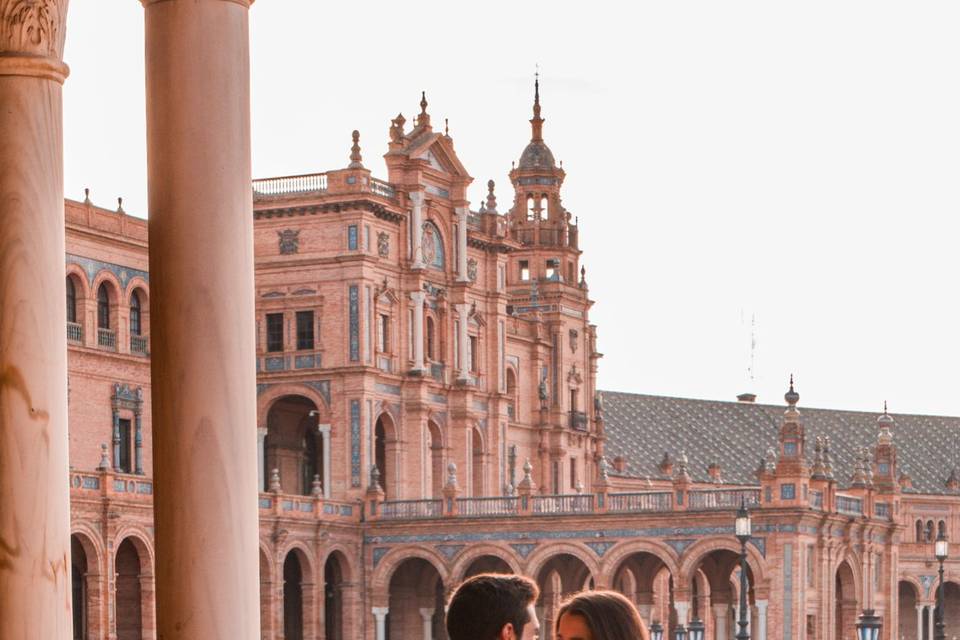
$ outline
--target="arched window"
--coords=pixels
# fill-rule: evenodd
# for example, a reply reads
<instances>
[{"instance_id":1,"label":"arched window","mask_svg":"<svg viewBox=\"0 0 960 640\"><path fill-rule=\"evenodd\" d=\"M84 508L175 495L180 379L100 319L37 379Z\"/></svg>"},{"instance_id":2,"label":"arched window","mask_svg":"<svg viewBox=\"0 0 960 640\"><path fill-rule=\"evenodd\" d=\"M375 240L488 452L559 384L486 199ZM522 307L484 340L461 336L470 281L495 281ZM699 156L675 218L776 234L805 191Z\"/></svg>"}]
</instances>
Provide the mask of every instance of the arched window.
<instances>
[{"instance_id":1,"label":"arched window","mask_svg":"<svg viewBox=\"0 0 960 640\"><path fill-rule=\"evenodd\" d=\"M101 329L110 329L110 307L109 294L106 283L101 283L97 292L97 326Z\"/></svg>"},{"instance_id":2,"label":"arched window","mask_svg":"<svg viewBox=\"0 0 960 640\"><path fill-rule=\"evenodd\" d=\"M77 323L76 302L76 289L72 277L66 276L66 307L67 321L73 323Z\"/></svg>"},{"instance_id":3,"label":"arched window","mask_svg":"<svg viewBox=\"0 0 960 640\"><path fill-rule=\"evenodd\" d=\"M426 351L428 360L436 360L436 347L435 324L432 317L428 316L426 324Z\"/></svg>"},{"instance_id":4,"label":"arched window","mask_svg":"<svg viewBox=\"0 0 960 640\"><path fill-rule=\"evenodd\" d=\"M535 220L536 216L536 207L535 200L532 194L527 194L527 220L531 221Z\"/></svg>"},{"instance_id":5,"label":"arched window","mask_svg":"<svg viewBox=\"0 0 960 640\"><path fill-rule=\"evenodd\" d=\"M421 243L424 262L430 267L442 270L445 268L445 252L442 237L439 230L433 222L428 221L423 224L422 241Z\"/></svg>"},{"instance_id":6,"label":"arched window","mask_svg":"<svg viewBox=\"0 0 960 640\"><path fill-rule=\"evenodd\" d=\"M926 541L931 543L934 539L934 525L932 520L928 520L926 524L925 533Z\"/></svg>"},{"instance_id":7,"label":"arched window","mask_svg":"<svg viewBox=\"0 0 960 640\"><path fill-rule=\"evenodd\" d=\"M944 520L939 520L937 528L938 533L938 537L943 536L941 537L946 537L947 534L946 529L946 524Z\"/></svg>"},{"instance_id":8,"label":"arched window","mask_svg":"<svg viewBox=\"0 0 960 640\"><path fill-rule=\"evenodd\" d=\"M918 542L922 542L924 539L923 528L923 524L922 520L918 519L915 524L915 540Z\"/></svg>"},{"instance_id":9,"label":"arched window","mask_svg":"<svg viewBox=\"0 0 960 640\"><path fill-rule=\"evenodd\" d=\"M130 333L134 336L142 336L141 303L138 292L134 291L131 296L130 305Z\"/></svg>"}]
</instances>

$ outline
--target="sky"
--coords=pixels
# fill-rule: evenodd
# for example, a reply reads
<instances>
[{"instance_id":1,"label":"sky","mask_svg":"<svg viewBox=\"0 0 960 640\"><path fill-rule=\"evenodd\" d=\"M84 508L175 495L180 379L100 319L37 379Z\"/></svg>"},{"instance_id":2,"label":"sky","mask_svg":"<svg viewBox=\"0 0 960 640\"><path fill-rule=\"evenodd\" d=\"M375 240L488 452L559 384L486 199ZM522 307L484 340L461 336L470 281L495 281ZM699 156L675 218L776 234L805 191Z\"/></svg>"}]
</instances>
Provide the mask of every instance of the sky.
<instances>
[{"instance_id":1,"label":"sky","mask_svg":"<svg viewBox=\"0 0 960 640\"><path fill-rule=\"evenodd\" d=\"M253 169L255 177L313 173L347 166L352 129L360 130L365 165L382 178L390 119L401 112L412 122L423 89L435 124L447 117L457 153L475 180L470 192L475 209L492 177L503 212L513 199L507 175L529 138L534 69L540 67L545 140L567 172L562 203L577 218L600 349L599 387L608 390L727 400L749 390L762 402L782 403L789 374L794 373L802 405L880 411L886 399L892 413L960 414L960 305L957 285L960 154L960 2L821 1L541 2L322 2L318 0L257 0L250 12ZM65 195L81 200L86 186L96 204L112 208L122 195L126 212L146 217L143 9L136 0L71 0L65 60L73 70L65 85Z\"/></svg>"}]
</instances>

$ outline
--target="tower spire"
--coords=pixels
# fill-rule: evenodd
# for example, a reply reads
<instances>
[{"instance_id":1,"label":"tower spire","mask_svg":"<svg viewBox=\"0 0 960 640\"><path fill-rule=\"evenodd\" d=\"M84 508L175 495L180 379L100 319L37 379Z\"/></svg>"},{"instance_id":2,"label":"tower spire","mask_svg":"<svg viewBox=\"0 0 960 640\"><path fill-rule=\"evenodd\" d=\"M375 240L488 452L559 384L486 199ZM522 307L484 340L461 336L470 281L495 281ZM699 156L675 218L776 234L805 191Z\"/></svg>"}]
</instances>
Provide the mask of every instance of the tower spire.
<instances>
[{"instance_id":1,"label":"tower spire","mask_svg":"<svg viewBox=\"0 0 960 640\"><path fill-rule=\"evenodd\" d=\"M532 126L532 141L543 141L542 130L544 120L541 116L541 111L539 91L539 70L537 69L535 76L535 96L533 108L533 117L530 122Z\"/></svg>"}]
</instances>

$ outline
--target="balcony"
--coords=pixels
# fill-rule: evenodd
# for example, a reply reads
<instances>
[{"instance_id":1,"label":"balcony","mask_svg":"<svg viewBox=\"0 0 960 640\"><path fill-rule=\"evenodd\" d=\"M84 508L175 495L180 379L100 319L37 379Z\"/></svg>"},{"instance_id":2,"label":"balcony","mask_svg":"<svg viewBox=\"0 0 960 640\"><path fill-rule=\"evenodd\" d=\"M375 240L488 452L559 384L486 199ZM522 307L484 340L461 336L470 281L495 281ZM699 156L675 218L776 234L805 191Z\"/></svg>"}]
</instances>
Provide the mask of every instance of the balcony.
<instances>
[{"instance_id":1,"label":"balcony","mask_svg":"<svg viewBox=\"0 0 960 640\"><path fill-rule=\"evenodd\" d=\"M254 198L265 197L285 196L323 192L327 191L327 176L324 172L319 174L308 174L253 180L253 190Z\"/></svg>"},{"instance_id":2,"label":"balcony","mask_svg":"<svg viewBox=\"0 0 960 640\"><path fill-rule=\"evenodd\" d=\"M144 356L148 355L148 340L145 336L131 335L130 338L130 352L134 354Z\"/></svg>"},{"instance_id":3,"label":"balcony","mask_svg":"<svg viewBox=\"0 0 960 640\"><path fill-rule=\"evenodd\" d=\"M83 327L79 323L71 322L67 322L67 340L72 343L78 344L82 344L83 340Z\"/></svg>"},{"instance_id":4,"label":"balcony","mask_svg":"<svg viewBox=\"0 0 960 640\"><path fill-rule=\"evenodd\" d=\"M97 335L98 340L97 343L99 347L109 350L116 351L116 332L110 329L98 328Z\"/></svg>"},{"instance_id":5,"label":"balcony","mask_svg":"<svg viewBox=\"0 0 960 640\"><path fill-rule=\"evenodd\" d=\"M401 500L384 502L380 506L379 514L380 519L388 520L393 519L410 519L437 518L442 516L442 501L439 499L426 499L424 500Z\"/></svg>"},{"instance_id":6,"label":"balcony","mask_svg":"<svg viewBox=\"0 0 960 640\"><path fill-rule=\"evenodd\" d=\"M607 508L608 512L625 513L656 512L668 512L673 510L673 492L641 492L637 493L631 493L609 494Z\"/></svg>"},{"instance_id":7,"label":"balcony","mask_svg":"<svg viewBox=\"0 0 960 640\"><path fill-rule=\"evenodd\" d=\"M532 496L532 514L537 515L547 515L593 513L594 509L594 496L590 494L564 494L560 495Z\"/></svg>"},{"instance_id":8,"label":"balcony","mask_svg":"<svg viewBox=\"0 0 960 640\"><path fill-rule=\"evenodd\" d=\"M688 509L693 510L724 509L737 509L743 504L748 507L757 507L760 503L760 491L756 489L722 489L718 490L700 490L690 491L688 495Z\"/></svg>"},{"instance_id":9,"label":"balcony","mask_svg":"<svg viewBox=\"0 0 960 640\"><path fill-rule=\"evenodd\" d=\"M576 431L587 432L588 430L588 420L585 412L575 411L571 411L569 414L569 424L570 428Z\"/></svg>"},{"instance_id":10,"label":"balcony","mask_svg":"<svg viewBox=\"0 0 960 640\"><path fill-rule=\"evenodd\" d=\"M837 494L836 497L836 512L840 514L858 516L863 516L863 503L862 499L851 496Z\"/></svg>"},{"instance_id":11,"label":"balcony","mask_svg":"<svg viewBox=\"0 0 960 640\"><path fill-rule=\"evenodd\" d=\"M459 514L466 517L488 517L511 516L518 514L519 500L517 497L488 497L458 498L457 503Z\"/></svg>"}]
</instances>

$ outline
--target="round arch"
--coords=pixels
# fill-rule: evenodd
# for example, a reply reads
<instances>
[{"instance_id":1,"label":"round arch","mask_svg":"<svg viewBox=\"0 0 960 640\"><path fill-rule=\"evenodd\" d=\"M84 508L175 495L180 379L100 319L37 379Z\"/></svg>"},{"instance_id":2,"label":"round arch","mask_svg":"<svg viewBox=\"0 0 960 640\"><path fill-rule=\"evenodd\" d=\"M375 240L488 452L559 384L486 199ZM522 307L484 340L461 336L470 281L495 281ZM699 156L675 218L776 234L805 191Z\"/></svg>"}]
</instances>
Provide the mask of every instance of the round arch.
<instances>
[{"instance_id":1,"label":"round arch","mask_svg":"<svg viewBox=\"0 0 960 640\"><path fill-rule=\"evenodd\" d=\"M67 263L64 276L73 278L76 285L79 285L77 290L78 298L83 297L84 299L88 297L91 289L91 285L87 277L86 271L81 267L74 263Z\"/></svg>"},{"instance_id":2,"label":"round arch","mask_svg":"<svg viewBox=\"0 0 960 640\"><path fill-rule=\"evenodd\" d=\"M433 566L437 571L444 585L450 584L450 573L442 556L431 548L419 546L415 547L404 546L394 548L384 555L374 570L371 582L371 590L374 598L379 597L383 599L374 602L386 602L389 590L390 581L397 568L406 560L416 558L424 560Z\"/></svg>"},{"instance_id":3,"label":"round arch","mask_svg":"<svg viewBox=\"0 0 960 640\"><path fill-rule=\"evenodd\" d=\"M542 545L532 553L525 563L524 573L535 578L547 563L556 556L563 555L569 555L575 557L585 565L598 588L605 588L610 585L600 582L601 575L600 566L591 550L582 544L565 542L563 543Z\"/></svg>"},{"instance_id":4,"label":"round arch","mask_svg":"<svg viewBox=\"0 0 960 640\"><path fill-rule=\"evenodd\" d=\"M149 536L139 526L128 526L118 532L114 540L114 549L119 549L122 543L129 540L133 545L139 556L140 562L140 571L142 577L151 577L155 574L153 570L154 564L154 555Z\"/></svg>"},{"instance_id":5,"label":"round arch","mask_svg":"<svg viewBox=\"0 0 960 640\"><path fill-rule=\"evenodd\" d=\"M90 287L91 294L95 305L94 326L98 328L107 328L111 331L118 332L120 327L120 312L121 298L124 288L114 274L107 270L101 270L96 275ZM107 295L109 327L102 327L99 318L99 293L102 285Z\"/></svg>"},{"instance_id":6,"label":"round arch","mask_svg":"<svg viewBox=\"0 0 960 640\"><path fill-rule=\"evenodd\" d=\"M624 561L636 553L647 553L660 559L672 576L678 576L680 572L680 559L675 550L659 540L648 539L646 540L632 540L619 542L605 553L600 566L600 576L603 584L611 584L615 575Z\"/></svg>"},{"instance_id":7,"label":"round arch","mask_svg":"<svg viewBox=\"0 0 960 640\"><path fill-rule=\"evenodd\" d=\"M285 545L280 555L281 565L291 553L295 553L299 562L300 562L303 575L303 584L314 584L316 562L312 552L302 541L294 540Z\"/></svg>"},{"instance_id":8,"label":"round arch","mask_svg":"<svg viewBox=\"0 0 960 640\"><path fill-rule=\"evenodd\" d=\"M520 564L516 553L507 544L486 543L470 547L458 557L450 569L450 575L454 584L458 584L464 580L468 570L474 562L485 557L495 557L505 562L510 568L513 573L521 573Z\"/></svg>"},{"instance_id":9,"label":"round arch","mask_svg":"<svg viewBox=\"0 0 960 640\"><path fill-rule=\"evenodd\" d=\"M285 383L269 386L257 399L257 425L266 426L269 413L272 407L282 398L290 396L301 396L311 401L319 412L320 422L329 421L331 416L330 408L325 399L317 390L305 384Z\"/></svg>"},{"instance_id":10,"label":"round arch","mask_svg":"<svg viewBox=\"0 0 960 640\"><path fill-rule=\"evenodd\" d=\"M681 557L680 567L677 575L678 581L678 588L685 589L689 588L694 573L706 556L715 551L727 551L740 555L740 543L731 537L729 539L719 537L703 539L695 543L685 550ZM758 593L765 593L768 585L767 569L765 560L756 547L751 544L746 544L748 570L753 574L754 588Z\"/></svg>"},{"instance_id":11,"label":"round arch","mask_svg":"<svg viewBox=\"0 0 960 640\"><path fill-rule=\"evenodd\" d=\"M911 575L900 575L897 579L899 584L901 583L908 586L912 589L915 598L918 603L922 601L925 594L925 590L919 580L919 579Z\"/></svg>"},{"instance_id":12,"label":"round arch","mask_svg":"<svg viewBox=\"0 0 960 640\"><path fill-rule=\"evenodd\" d=\"M387 411L382 411L375 417L373 438L374 442L373 461L379 474L379 481L387 500L396 498L399 464L399 450L398 446L399 436L399 423L395 421L391 413ZM421 437L418 433L417 438Z\"/></svg>"},{"instance_id":13,"label":"round arch","mask_svg":"<svg viewBox=\"0 0 960 640\"><path fill-rule=\"evenodd\" d=\"M76 523L71 528L71 536L77 537L87 557L88 571L91 575L103 573L105 553L103 546L97 533L85 523Z\"/></svg>"},{"instance_id":14,"label":"round arch","mask_svg":"<svg viewBox=\"0 0 960 640\"><path fill-rule=\"evenodd\" d=\"M330 559L336 557L337 562L339 562L344 582L352 582L356 573L356 569L351 559L357 556L356 552L339 543L335 543L324 547L325 552L319 559L318 566L325 566Z\"/></svg>"}]
</instances>

